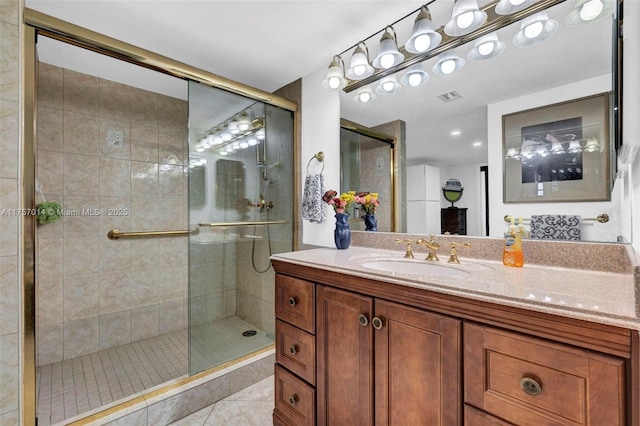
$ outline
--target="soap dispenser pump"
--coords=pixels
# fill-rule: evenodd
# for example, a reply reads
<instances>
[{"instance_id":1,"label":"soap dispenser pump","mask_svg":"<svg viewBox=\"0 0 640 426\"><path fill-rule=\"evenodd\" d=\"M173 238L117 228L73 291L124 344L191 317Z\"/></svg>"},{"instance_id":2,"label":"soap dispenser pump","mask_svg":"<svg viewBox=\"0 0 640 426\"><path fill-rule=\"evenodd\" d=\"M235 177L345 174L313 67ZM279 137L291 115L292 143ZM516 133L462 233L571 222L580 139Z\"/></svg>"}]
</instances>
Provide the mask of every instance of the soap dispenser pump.
<instances>
[{"instance_id":1,"label":"soap dispenser pump","mask_svg":"<svg viewBox=\"0 0 640 426\"><path fill-rule=\"evenodd\" d=\"M506 266L519 267L523 266L524 262L521 247L521 239L520 242L520 247L518 247L517 242L518 231L515 224L515 219L512 216L508 231L504 234L503 263Z\"/></svg>"}]
</instances>

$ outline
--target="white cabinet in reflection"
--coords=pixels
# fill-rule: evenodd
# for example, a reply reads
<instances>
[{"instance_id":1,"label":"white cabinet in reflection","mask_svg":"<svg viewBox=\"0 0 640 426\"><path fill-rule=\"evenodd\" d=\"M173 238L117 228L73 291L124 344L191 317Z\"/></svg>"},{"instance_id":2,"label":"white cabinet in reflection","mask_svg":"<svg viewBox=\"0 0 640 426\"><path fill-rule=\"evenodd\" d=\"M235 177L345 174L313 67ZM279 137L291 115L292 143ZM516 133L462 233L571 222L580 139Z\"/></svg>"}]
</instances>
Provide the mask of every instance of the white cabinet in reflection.
<instances>
[{"instance_id":1,"label":"white cabinet in reflection","mask_svg":"<svg viewBox=\"0 0 640 426\"><path fill-rule=\"evenodd\" d=\"M407 166L407 232L421 234L441 234L441 224L440 211L441 207L440 200L440 169L429 165Z\"/></svg>"}]
</instances>

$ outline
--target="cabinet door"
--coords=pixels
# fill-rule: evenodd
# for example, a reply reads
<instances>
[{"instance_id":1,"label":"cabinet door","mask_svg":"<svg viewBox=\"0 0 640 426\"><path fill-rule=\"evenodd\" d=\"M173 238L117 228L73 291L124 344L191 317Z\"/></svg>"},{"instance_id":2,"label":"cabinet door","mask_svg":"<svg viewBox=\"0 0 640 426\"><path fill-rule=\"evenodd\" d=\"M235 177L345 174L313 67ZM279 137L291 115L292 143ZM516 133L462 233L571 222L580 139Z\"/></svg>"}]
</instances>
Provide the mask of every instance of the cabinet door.
<instances>
[{"instance_id":1,"label":"cabinet door","mask_svg":"<svg viewBox=\"0 0 640 426\"><path fill-rule=\"evenodd\" d=\"M376 300L372 324L376 329L374 334L375 344L375 395L376 399L375 418L376 425L438 425L449 426L461 424L461 390L460 321L421 310L385 301Z\"/></svg>"},{"instance_id":2,"label":"cabinet door","mask_svg":"<svg viewBox=\"0 0 640 426\"><path fill-rule=\"evenodd\" d=\"M318 425L371 425L373 420L373 373L372 369L373 355L372 347L373 329L369 324L374 305L371 298L319 285L317 289L317 332L316 336L317 352L317 413Z\"/></svg>"}]
</instances>

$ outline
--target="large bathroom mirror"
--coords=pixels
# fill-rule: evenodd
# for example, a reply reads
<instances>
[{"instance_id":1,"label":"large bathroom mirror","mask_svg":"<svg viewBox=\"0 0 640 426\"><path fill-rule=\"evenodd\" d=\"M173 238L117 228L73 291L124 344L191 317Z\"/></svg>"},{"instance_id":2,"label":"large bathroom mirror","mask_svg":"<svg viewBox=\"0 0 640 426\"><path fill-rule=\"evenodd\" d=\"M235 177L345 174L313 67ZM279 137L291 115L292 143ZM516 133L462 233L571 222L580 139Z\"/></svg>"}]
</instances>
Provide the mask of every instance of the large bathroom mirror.
<instances>
[{"instance_id":1,"label":"large bathroom mirror","mask_svg":"<svg viewBox=\"0 0 640 426\"><path fill-rule=\"evenodd\" d=\"M406 125L406 167L425 165L438 168L440 179L427 184L436 187L440 197L440 207L444 209L452 205L443 197L441 189L449 179L459 179L465 189L456 207L467 209L467 236L501 236L508 226L503 219L506 214L527 217L534 214L579 214L584 218L582 241L631 241L630 204L622 192L624 185L615 185L615 138L610 145L611 162L610 175L602 177L614 181L610 200L597 202L504 203L502 196L504 153L502 145L502 116L600 93L611 93L615 97L617 73L616 60L616 21L613 15L584 26L570 27L565 22L565 18L575 6L575 0L566 0L544 11L557 23L557 31L542 43L526 47L516 47L512 41L521 28L521 22L515 22L497 31L497 36L505 45L504 52L490 60L478 62L469 59L468 55L475 45L473 40L455 49L455 53L466 62L462 68L448 75L432 72L437 56L422 62L422 67L431 76L426 84L416 87L404 87L393 95L379 95L372 101L364 104L354 101L355 91L340 93L341 117L372 128L399 119ZM434 26L439 29L451 16L453 0L438 0L429 4ZM400 45L410 36L413 19L406 19L394 25ZM604 213L610 218L607 224L589 220ZM377 46L378 36L367 41L374 57ZM406 204L399 200L397 213L406 217ZM497 2L493 1L479 1L480 8ZM347 68L352 51L343 55ZM416 182L406 181L408 191ZM371 84L374 91L379 81ZM612 120L610 129L616 129ZM404 71L397 74L398 81Z\"/></svg>"}]
</instances>

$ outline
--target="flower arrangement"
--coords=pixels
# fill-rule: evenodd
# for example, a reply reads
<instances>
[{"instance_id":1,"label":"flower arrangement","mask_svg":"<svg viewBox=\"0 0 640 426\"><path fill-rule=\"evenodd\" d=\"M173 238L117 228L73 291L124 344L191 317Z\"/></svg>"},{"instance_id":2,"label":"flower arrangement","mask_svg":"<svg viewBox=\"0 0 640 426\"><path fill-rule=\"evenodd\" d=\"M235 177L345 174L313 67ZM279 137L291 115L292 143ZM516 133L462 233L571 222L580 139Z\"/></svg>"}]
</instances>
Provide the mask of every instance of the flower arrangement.
<instances>
[{"instance_id":1,"label":"flower arrangement","mask_svg":"<svg viewBox=\"0 0 640 426\"><path fill-rule=\"evenodd\" d=\"M360 204L363 210L366 215L371 215L375 214L376 209L379 205L378 197L378 193L361 192L355 196L355 203Z\"/></svg>"},{"instance_id":2,"label":"flower arrangement","mask_svg":"<svg viewBox=\"0 0 640 426\"><path fill-rule=\"evenodd\" d=\"M348 214L355 201L356 194L355 191L349 191L346 193L342 193L338 198L336 190L329 190L322 196L323 201L330 205L334 208L335 213L346 213Z\"/></svg>"}]
</instances>

